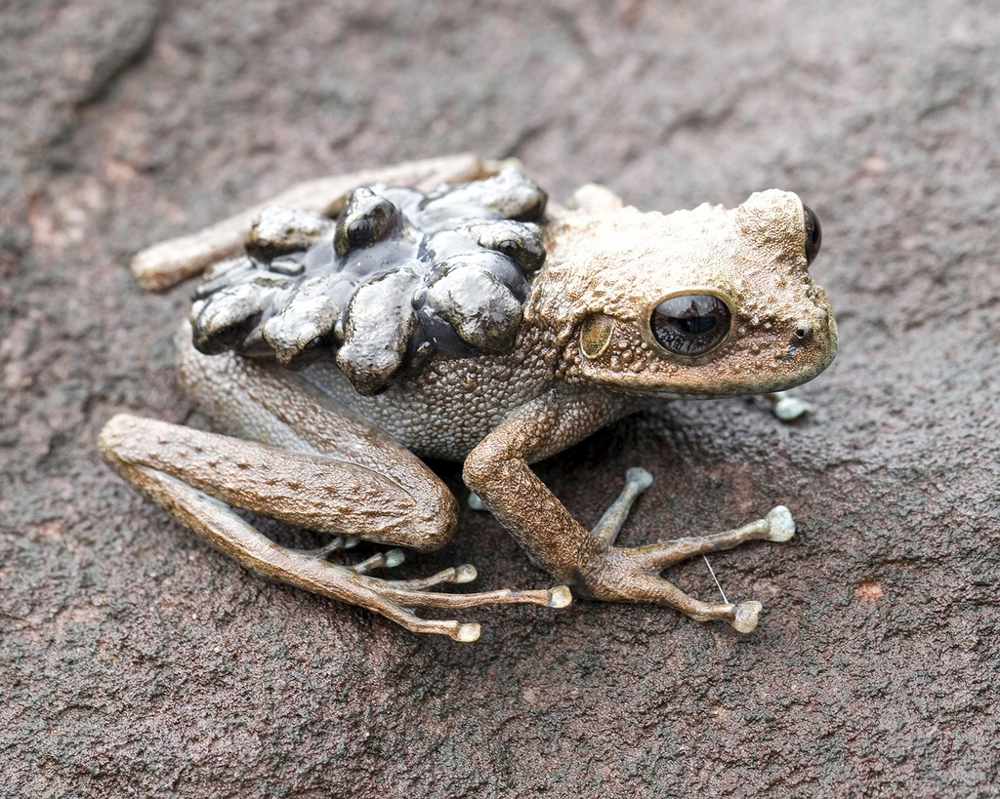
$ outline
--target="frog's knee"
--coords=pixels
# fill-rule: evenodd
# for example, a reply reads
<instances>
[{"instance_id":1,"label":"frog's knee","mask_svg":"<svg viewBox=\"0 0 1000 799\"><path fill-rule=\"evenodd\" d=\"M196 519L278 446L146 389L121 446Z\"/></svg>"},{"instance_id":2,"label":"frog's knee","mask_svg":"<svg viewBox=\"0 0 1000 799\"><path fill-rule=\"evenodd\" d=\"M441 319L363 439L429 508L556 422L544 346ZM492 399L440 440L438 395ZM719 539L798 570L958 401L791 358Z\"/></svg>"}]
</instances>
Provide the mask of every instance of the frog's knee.
<instances>
[{"instance_id":1,"label":"frog's knee","mask_svg":"<svg viewBox=\"0 0 1000 799\"><path fill-rule=\"evenodd\" d=\"M116 443L123 414L118 414L106 422L99 433L97 442L100 451L107 461L113 460L116 447Z\"/></svg>"},{"instance_id":2,"label":"frog's knee","mask_svg":"<svg viewBox=\"0 0 1000 799\"><path fill-rule=\"evenodd\" d=\"M415 497L423 511L412 527L413 540L407 544L414 549L426 551L439 549L450 540L457 525L459 508L457 500L443 484L439 483L429 486L426 492L422 491L423 496Z\"/></svg>"},{"instance_id":3,"label":"frog's knee","mask_svg":"<svg viewBox=\"0 0 1000 799\"><path fill-rule=\"evenodd\" d=\"M144 420L129 414L119 413L106 422L98 436L98 447L105 460L114 467L128 463L130 459L128 455L129 444L135 441L141 431L141 427Z\"/></svg>"}]
</instances>

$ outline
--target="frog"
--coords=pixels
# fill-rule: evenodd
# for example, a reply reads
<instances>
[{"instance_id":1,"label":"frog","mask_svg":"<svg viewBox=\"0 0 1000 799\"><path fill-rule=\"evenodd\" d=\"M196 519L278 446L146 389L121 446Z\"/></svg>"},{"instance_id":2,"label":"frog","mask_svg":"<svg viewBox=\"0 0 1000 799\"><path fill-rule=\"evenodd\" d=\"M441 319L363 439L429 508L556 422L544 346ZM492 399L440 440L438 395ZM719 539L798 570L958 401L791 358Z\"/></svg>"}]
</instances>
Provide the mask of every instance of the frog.
<instances>
[{"instance_id":1,"label":"frog","mask_svg":"<svg viewBox=\"0 0 1000 799\"><path fill-rule=\"evenodd\" d=\"M644 468L627 469L624 487L592 530L581 525L532 467L628 415L674 401L769 395L788 406L785 392L820 375L837 353L837 327L826 293L809 275L822 239L818 218L795 193L776 189L755 192L734 209L708 203L667 214L638 210L604 187L588 183L559 206L518 178L520 165L461 155L311 181L277 199L297 209L284 216L258 208L201 232L145 250L132 261L136 277L148 288L164 290L237 251L250 223L248 248L260 258L206 273L208 284L176 334L177 374L194 406L214 424L211 432L120 412L99 433L100 452L115 471L194 534L262 577L372 611L414 633L442 634L458 642L475 642L481 635L480 622L461 619L462 611L482 605L524 603L556 609L580 599L667 606L699 622L722 621L744 635L756 629L763 606L755 600L706 602L685 593L662 574L676 563L753 541L788 542L797 526L784 504L735 529L626 547L616 542L635 501L653 482ZM449 293L448 325L416 315L432 286L410 267L377 275L379 286L404 279L397 294L369 290L359 324L346 288L303 323L294 309L310 303L288 299L285 277L305 270L312 246L349 252L349 238L370 262L372 230L389 230L401 240L413 235L411 222L384 216L386 186L425 191L412 204L431 207L435 197L486 198L490 212L456 226L482 246L468 257L497 264ZM424 460L456 461L474 504L489 511L555 586L465 593L441 589L474 581L477 569L466 563L423 577L402 580L374 574L403 562L404 550L433 551L449 542L459 521L459 501ZM228 277L241 271L252 273L257 292L234 340L230 316L205 312L204 302ZM275 543L234 507L329 536L321 547L300 550ZM357 564L343 563L343 551L359 540L391 547ZM497 180L529 186L528 196L508 202ZM261 292L287 292L274 309L261 312ZM492 256L498 251L524 267L519 277ZM527 226L499 236L474 232L515 223ZM264 230L263 218L291 220L278 232ZM452 620L418 615L435 608ZM322 296L312 283L300 296ZM385 338L381 321L399 333Z\"/></svg>"}]
</instances>

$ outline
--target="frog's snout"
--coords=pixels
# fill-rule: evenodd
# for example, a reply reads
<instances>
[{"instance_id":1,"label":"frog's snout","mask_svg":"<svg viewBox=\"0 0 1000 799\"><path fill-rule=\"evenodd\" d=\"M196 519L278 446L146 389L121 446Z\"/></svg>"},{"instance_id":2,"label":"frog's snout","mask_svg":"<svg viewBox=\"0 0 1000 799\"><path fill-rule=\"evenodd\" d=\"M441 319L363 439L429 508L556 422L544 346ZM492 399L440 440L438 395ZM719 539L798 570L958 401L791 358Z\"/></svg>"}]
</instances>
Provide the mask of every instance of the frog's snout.
<instances>
[{"instance_id":1,"label":"frog's snout","mask_svg":"<svg viewBox=\"0 0 1000 799\"><path fill-rule=\"evenodd\" d=\"M811 322L807 320L799 320L794 324L790 343L793 347L805 345L813 339L813 326Z\"/></svg>"},{"instance_id":2,"label":"frog's snout","mask_svg":"<svg viewBox=\"0 0 1000 799\"><path fill-rule=\"evenodd\" d=\"M794 320L788 327L787 347L777 360L787 363L796 362L809 365L816 375L831 363L837 351L837 329L832 312L827 309L818 309L817 313Z\"/></svg>"}]
</instances>

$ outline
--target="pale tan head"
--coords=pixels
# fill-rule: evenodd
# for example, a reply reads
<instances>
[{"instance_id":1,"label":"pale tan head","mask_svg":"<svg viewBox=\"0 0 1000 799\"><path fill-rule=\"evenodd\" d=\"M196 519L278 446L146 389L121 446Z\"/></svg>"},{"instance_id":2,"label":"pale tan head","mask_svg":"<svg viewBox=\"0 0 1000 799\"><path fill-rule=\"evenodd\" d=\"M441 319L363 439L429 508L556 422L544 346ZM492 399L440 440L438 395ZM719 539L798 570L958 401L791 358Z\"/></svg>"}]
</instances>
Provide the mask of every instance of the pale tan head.
<instances>
[{"instance_id":1,"label":"pale tan head","mask_svg":"<svg viewBox=\"0 0 1000 799\"><path fill-rule=\"evenodd\" d=\"M549 227L547 267L539 277L537 310L556 322L560 338L566 342L566 379L596 383L631 393L663 396L708 397L752 394L783 390L812 379L830 364L836 352L837 334L833 314L822 288L814 284L807 270L819 247L819 223L794 193L772 190L756 193L736 209L706 205L668 215L640 212L634 208L603 209L601 213L565 212Z\"/></svg>"}]
</instances>

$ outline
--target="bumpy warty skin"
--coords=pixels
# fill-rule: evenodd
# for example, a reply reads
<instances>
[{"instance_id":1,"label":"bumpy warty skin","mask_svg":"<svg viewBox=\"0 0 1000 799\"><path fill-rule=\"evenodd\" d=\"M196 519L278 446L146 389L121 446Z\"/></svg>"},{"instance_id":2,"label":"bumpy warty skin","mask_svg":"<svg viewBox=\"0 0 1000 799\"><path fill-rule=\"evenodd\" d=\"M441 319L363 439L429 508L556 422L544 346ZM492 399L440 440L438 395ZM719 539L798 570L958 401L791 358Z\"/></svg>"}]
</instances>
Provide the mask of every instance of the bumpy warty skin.
<instances>
[{"instance_id":1,"label":"bumpy warty skin","mask_svg":"<svg viewBox=\"0 0 1000 799\"><path fill-rule=\"evenodd\" d=\"M464 184L444 185L426 194L414 189L364 185L350 192L336 218L278 206L265 206L245 239L245 254L210 267L196 291L190 314L193 345L205 355L232 351L244 356L275 359L283 366L295 370L332 356L359 394L376 395L401 374L416 374L435 352L452 356L511 352L520 326L530 275L543 264L545 253L535 221L543 215L548 196L535 184L512 168L492 176Z\"/></svg>"},{"instance_id":2,"label":"bumpy warty skin","mask_svg":"<svg viewBox=\"0 0 1000 799\"><path fill-rule=\"evenodd\" d=\"M545 317L568 342L564 368L567 380L595 384L611 390L666 399L687 397L702 398L749 395L787 389L816 377L832 360L836 351L836 324L825 294L808 276L802 202L792 193L774 190L755 194L735 210L709 205L665 215L626 207L599 217L580 212L562 215L546 227L548 265L533 289L543 296L531 306L526 325ZM732 331L719 348L695 358L665 354L651 337L649 321L653 309L666 296L701 292L722 297L733 314ZM589 359L581 354L572 334L584 319L597 313L614 321L610 343L600 357Z\"/></svg>"}]
</instances>

